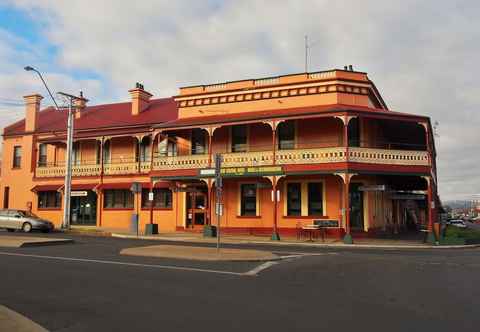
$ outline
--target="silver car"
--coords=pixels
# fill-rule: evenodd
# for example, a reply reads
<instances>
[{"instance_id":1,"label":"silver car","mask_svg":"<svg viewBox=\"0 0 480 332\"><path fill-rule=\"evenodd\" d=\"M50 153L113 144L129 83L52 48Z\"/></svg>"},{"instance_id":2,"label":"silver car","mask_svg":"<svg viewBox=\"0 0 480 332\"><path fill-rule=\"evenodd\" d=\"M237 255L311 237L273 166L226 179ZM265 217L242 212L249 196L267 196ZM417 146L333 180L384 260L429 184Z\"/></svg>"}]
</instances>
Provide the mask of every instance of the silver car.
<instances>
[{"instance_id":1,"label":"silver car","mask_svg":"<svg viewBox=\"0 0 480 332\"><path fill-rule=\"evenodd\" d=\"M30 232L33 230L39 230L44 232L48 232L54 229L54 225L50 221L42 219L34 214L30 212L21 210L7 209L0 209L0 229L2 228L6 229L11 232L15 230L21 230L25 232Z\"/></svg>"}]
</instances>

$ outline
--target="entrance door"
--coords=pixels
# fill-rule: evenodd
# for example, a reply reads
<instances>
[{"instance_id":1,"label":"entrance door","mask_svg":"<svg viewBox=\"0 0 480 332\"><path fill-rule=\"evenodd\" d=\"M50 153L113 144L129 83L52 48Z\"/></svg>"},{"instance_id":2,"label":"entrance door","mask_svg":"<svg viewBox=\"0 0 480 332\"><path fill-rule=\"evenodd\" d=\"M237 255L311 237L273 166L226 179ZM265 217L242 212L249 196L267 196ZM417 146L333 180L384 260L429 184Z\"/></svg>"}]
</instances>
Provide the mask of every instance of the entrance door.
<instances>
[{"instance_id":1,"label":"entrance door","mask_svg":"<svg viewBox=\"0 0 480 332\"><path fill-rule=\"evenodd\" d=\"M97 199L97 195L92 191L87 191L87 195L85 196L71 197L71 225L96 225Z\"/></svg>"},{"instance_id":2,"label":"entrance door","mask_svg":"<svg viewBox=\"0 0 480 332\"><path fill-rule=\"evenodd\" d=\"M365 229L364 228L363 203L363 192L358 190L361 184L357 183L350 183L350 190L349 194L350 200L350 224L352 229L361 230Z\"/></svg>"},{"instance_id":3,"label":"entrance door","mask_svg":"<svg viewBox=\"0 0 480 332\"><path fill-rule=\"evenodd\" d=\"M205 225L206 221L207 205L208 204L207 199L207 193L203 192L187 192L187 217L186 224L187 228L201 228Z\"/></svg>"}]
</instances>

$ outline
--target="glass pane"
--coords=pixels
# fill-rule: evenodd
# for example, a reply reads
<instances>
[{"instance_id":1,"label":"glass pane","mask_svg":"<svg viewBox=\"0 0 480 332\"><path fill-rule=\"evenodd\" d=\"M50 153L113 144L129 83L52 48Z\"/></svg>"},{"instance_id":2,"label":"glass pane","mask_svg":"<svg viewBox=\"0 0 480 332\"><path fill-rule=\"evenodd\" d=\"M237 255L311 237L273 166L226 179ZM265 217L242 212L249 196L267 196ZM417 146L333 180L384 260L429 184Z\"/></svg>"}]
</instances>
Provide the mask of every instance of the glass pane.
<instances>
[{"instance_id":1,"label":"glass pane","mask_svg":"<svg viewBox=\"0 0 480 332\"><path fill-rule=\"evenodd\" d=\"M301 214L301 184L299 183L288 183L287 186L287 215L290 216L300 216Z\"/></svg>"},{"instance_id":2,"label":"glass pane","mask_svg":"<svg viewBox=\"0 0 480 332\"><path fill-rule=\"evenodd\" d=\"M308 183L308 214L314 216L322 216L323 214L323 187L322 183Z\"/></svg>"},{"instance_id":3,"label":"glass pane","mask_svg":"<svg viewBox=\"0 0 480 332\"><path fill-rule=\"evenodd\" d=\"M205 132L201 129L193 129L192 131L191 144L191 154L205 154L206 152L206 137Z\"/></svg>"},{"instance_id":4,"label":"glass pane","mask_svg":"<svg viewBox=\"0 0 480 332\"><path fill-rule=\"evenodd\" d=\"M242 184L241 187L241 215L246 216L254 216L257 214L256 207L256 184Z\"/></svg>"},{"instance_id":5,"label":"glass pane","mask_svg":"<svg viewBox=\"0 0 480 332\"><path fill-rule=\"evenodd\" d=\"M278 127L278 144L279 142L278 148L282 150L283 149L293 149L294 147L295 135L295 123L292 121L282 122Z\"/></svg>"},{"instance_id":6,"label":"glass pane","mask_svg":"<svg viewBox=\"0 0 480 332\"><path fill-rule=\"evenodd\" d=\"M247 127L244 125L239 125L237 126L233 126L231 130L232 134L232 144L231 148L232 152L243 152L247 151Z\"/></svg>"}]
</instances>

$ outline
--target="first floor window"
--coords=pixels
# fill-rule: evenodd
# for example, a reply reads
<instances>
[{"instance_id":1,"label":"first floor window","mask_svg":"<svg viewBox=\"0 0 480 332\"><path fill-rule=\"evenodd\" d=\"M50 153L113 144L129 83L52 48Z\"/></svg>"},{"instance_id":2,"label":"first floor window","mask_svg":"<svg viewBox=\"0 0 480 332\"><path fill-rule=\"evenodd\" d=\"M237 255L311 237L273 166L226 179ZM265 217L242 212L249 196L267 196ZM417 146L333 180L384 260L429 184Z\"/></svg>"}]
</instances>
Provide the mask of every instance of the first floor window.
<instances>
[{"instance_id":1,"label":"first floor window","mask_svg":"<svg viewBox=\"0 0 480 332\"><path fill-rule=\"evenodd\" d=\"M21 162L22 150L21 146L14 146L13 157L13 168L20 168L21 166Z\"/></svg>"},{"instance_id":2,"label":"first floor window","mask_svg":"<svg viewBox=\"0 0 480 332\"><path fill-rule=\"evenodd\" d=\"M59 192L55 191L40 191L42 192L38 192L38 208L60 208L61 206L61 195Z\"/></svg>"},{"instance_id":3,"label":"first floor window","mask_svg":"<svg viewBox=\"0 0 480 332\"><path fill-rule=\"evenodd\" d=\"M301 183L287 183L287 215L290 216L300 216L301 214L301 207L302 203L301 196Z\"/></svg>"},{"instance_id":4,"label":"first floor window","mask_svg":"<svg viewBox=\"0 0 480 332\"><path fill-rule=\"evenodd\" d=\"M257 189L256 184L241 184L240 188L241 194L241 207L240 211L242 216L257 216Z\"/></svg>"},{"instance_id":5,"label":"first floor window","mask_svg":"<svg viewBox=\"0 0 480 332\"><path fill-rule=\"evenodd\" d=\"M172 208L172 190L165 188L157 188L153 190L153 208ZM150 191L149 189L142 189L142 208L147 208L151 207L152 201L148 200Z\"/></svg>"},{"instance_id":6,"label":"first floor window","mask_svg":"<svg viewBox=\"0 0 480 332\"><path fill-rule=\"evenodd\" d=\"M312 182L308 184L308 216L323 216L323 184L319 182Z\"/></svg>"},{"instance_id":7,"label":"first floor window","mask_svg":"<svg viewBox=\"0 0 480 332\"><path fill-rule=\"evenodd\" d=\"M104 190L104 208L134 208L134 194L130 190L126 189L122 189L118 190Z\"/></svg>"},{"instance_id":8,"label":"first floor window","mask_svg":"<svg viewBox=\"0 0 480 332\"><path fill-rule=\"evenodd\" d=\"M47 166L47 145L45 144L40 144L39 146L38 165L39 167L43 167Z\"/></svg>"}]
</instances>

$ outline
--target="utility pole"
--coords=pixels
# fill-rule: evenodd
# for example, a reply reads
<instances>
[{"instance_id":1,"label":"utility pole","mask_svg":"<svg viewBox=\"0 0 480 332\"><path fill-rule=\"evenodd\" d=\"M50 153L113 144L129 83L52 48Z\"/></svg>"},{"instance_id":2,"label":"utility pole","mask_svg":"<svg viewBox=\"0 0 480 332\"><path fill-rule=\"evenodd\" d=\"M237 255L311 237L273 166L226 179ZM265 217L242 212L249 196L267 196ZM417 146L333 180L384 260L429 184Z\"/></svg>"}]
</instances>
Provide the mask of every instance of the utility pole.
<instances>
[{"instance_id":1,"label":"utility pole","mask_svg":"<svg viewBox=\"0 0 480 332\"><path fill-rule=\"evenodd\" d=\"M74 121L74 102L83 98L61 92L58 92L58 94L68 99L69 103L68 107L67 120L67 135L66 164L65 174L64 191L64 211L62 225L63 229L70 229L71 207L71 190L72 168L72 157L73 143Z\"/></svg>"},{"instance_id":2,"label":"utility pole","mask_svg":"<svg viewBox=\"0 0 480 332\"><path fill-rule=\"evenodd\" d=\"M74 128L74 102L78 100L83 101L87 101L82 95L79 97L69 94L61 92L57 93L66 98L69 102L67 120L67 137L66 164L65 176L64 191L64 214L62 224L62 228L66 229L70 229L70 208L72 165L73 134ZM23 70L36 72L49 94L54 104L57 111L62 111L58 105L40 71L31 66L26 66Z\"/></svg>"}]
</instances>

